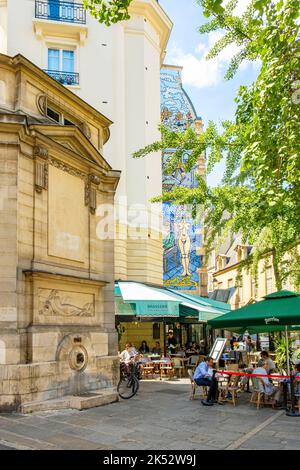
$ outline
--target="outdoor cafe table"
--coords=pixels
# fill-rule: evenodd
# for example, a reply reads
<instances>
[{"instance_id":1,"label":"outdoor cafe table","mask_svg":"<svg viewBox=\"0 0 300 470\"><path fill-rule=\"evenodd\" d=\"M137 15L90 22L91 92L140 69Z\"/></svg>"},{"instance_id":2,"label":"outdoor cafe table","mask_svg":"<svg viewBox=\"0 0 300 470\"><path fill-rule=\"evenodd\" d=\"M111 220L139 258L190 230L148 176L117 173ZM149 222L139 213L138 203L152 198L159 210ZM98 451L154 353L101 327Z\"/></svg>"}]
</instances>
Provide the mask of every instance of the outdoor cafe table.
<instances>
[{"instance_id":1,"label":"outdoor cafe table","mask_svg":"<svg viewBox=\"0 0 300 470\"><path fill-rule=\"evenodd\" d=\"M163 366L165 366L169 365L171 370L172 369L173 369L172 361L170 359L164 358L160 358L162 359L149 360L147 364L152 364L156 373L160 372L160 379L162 379L162 376Z\"/></svg>"}]
</instances>

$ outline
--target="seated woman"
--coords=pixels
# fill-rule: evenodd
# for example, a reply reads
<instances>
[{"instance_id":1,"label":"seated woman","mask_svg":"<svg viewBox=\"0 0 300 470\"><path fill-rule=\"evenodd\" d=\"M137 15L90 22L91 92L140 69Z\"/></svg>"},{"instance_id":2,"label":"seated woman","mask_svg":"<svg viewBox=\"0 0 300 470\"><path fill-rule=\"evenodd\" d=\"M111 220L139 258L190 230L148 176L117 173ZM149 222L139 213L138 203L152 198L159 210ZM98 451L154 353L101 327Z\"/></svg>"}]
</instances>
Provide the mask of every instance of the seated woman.
<instances>
[{"instance_id":1,"label":"seated woman","mask_svg":"<svg viewBox=\"0 0 300 470\"><path fill-rule=\"evenodd\" d=\"M149 348L146 341L144 339L144 342L143 340L139 349L139 351L141 354L145 354L149 353Z\"/></svg>"},{"instance_id":2,"label":"seated woman","mask_svg":"<svg viewBox=\"0 0 300 470\"><path fill-rule=\"evenodd\" d=\"M192 346L191 346L190 350L195 353L198 354L200 353L200 347L196 342L192 342Z\"/></svg>"}]
</instances>

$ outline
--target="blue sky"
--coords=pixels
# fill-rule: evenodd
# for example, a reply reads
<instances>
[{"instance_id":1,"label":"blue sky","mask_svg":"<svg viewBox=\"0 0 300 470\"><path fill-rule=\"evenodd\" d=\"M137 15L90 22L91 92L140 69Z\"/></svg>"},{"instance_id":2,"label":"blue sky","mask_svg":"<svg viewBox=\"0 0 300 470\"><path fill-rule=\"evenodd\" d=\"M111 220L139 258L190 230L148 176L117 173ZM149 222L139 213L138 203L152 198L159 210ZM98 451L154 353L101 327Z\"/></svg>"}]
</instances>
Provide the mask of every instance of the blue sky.
<instances>
[{"instance_id":1,"label":"blue sky","mask_svg":"<svg viewBox=\"0 0 300 470\"><path fill-rule=\"evenodd\" d=\"M234 100L236 92L240 85L246 85L252 82L257 74L257 65L250 63L244 64L233 80L225 81L224 76L231 58L235 51L233 46L228 47L218 58L211 61L206 61L205 57L210 48L219 37L219 33L215 32L208 34L202 35L197 31L198 27L208 21L203 17L201 7L193 0L158 0L174 24L172 33L167 47L166 64L183 65L183 84L192 101L199 116L203 118L204 126L210 120L220 123L223 119L230 119L234 116L235 106ZM224 167L222 163L208 176L208 183L213 186L220 181Z\"/></svg>"}]
</instances>

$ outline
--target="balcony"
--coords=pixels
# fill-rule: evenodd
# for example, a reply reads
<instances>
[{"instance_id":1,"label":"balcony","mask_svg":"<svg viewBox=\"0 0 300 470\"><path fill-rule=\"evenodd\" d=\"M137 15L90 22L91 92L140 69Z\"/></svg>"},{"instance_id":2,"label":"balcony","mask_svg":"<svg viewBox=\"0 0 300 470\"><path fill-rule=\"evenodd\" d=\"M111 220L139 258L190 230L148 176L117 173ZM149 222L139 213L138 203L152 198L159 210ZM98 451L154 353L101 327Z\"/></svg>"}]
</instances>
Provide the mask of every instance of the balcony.
<instances>
[{"instance_id":1,"label":"balcony","mask_svg":"<svg viewBox=\"0 0 300 470\"><path fill-rule=\"evenodd\" d=\"M35 18L41 19L45 19L62 22L82 24L86 24L86 11L81 3L76 3L65 1L55 0L51 0L45 1L35 0Z\"/></svg>"},{"instance_id":2,"label":"balcony","mask_svg":"<svg viewBox=\"0 0 300 470\"><path fill-rule=\"evenodd\" d=\"M69 72L58 71L46 69L44 69L44 73L45 72L50 76L63 85L79 85L79 73Z\"/></svg>"}]
</instances>

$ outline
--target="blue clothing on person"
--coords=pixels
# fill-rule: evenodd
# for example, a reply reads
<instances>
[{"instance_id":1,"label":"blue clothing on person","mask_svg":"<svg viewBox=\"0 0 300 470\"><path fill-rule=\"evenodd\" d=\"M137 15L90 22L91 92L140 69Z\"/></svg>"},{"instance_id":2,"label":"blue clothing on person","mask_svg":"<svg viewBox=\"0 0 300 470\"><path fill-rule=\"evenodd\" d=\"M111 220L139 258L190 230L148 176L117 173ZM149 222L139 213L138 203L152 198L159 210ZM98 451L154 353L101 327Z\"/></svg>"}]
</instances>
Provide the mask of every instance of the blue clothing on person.
<instances>
[{"instance_id":1,"label":"blue clothing on person","mask_svg":"<svg viewBox=\"0 0 300 470\"><path fill-rule=\"evenodd\" d=\"M296 396L300 396L300 373L298 373L294 376L297 377L299 377L299 379L296 379L296 387L295 394Z\"/></svg>"},{"instance_id":2,"label":"blue clothing on person","mask_svg":"<svg viewBox=\"0 0 300 470\"><path fill-rule=\"evenodd\" d=\"M200 363L195 370L193 378L195 379L193 380L197 380L205 378L207 379L211 379L210 369L208 365L205 361L204 361Z\"/></svg>"}]
</instances>

